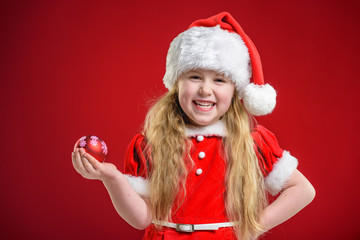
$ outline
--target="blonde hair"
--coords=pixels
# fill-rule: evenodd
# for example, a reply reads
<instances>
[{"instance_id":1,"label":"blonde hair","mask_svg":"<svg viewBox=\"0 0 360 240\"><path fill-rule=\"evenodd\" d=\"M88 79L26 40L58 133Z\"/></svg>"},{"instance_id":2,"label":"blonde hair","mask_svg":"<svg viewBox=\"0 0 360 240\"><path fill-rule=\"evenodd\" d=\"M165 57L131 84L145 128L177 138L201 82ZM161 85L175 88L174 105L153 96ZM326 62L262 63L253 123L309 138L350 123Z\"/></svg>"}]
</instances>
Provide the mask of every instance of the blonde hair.
<instances>
[{"instance_id":1,"label":"blonde hair","mask_svg":"<svg viewBox=\"0 0 360 240\"><path fill-rule=\"evenodd\" d=\"M151 189L150 198L152 206L152 213L153 219L160 220L170 220L171 209L181 185L184 191L187 173L186 163L184 157L188 151L190 144L185 135L185 115L182 110L178 101L178 97L177 90L174 88L162 97L149 111L146 117L144 129L148 144L147 149L148 155L151 160L152 170L150 173L150 179Z\"/></svg>"},{"instance_id":2,"label":"blonde hair","mask_svg":"<svg viewBox=\"0 0 360 240\"><path fill-rule=\"evenodd\" d=\"M191 161L190 154L191 143L185 133L185 128L188 118L182 110L178 100L177 88L175 87L161 98L149 111L146 117L144 129L148 144L147 148L148 156L151 162L152 169L150 173L150 179L151 189L150 200L152 207L152 215L154 220L162 220L167 221L171 220L171 211L175 200L181 189L185 198L185 185L189 163L185 161ZM260 214L266 202L263 179L258 164L250 129L251 118L244 108L235 91L230 108L222 118L226 127L227 135L224 141L225 156L227 161L226 186L226 209L229 220L240 224L234 229L238 239L252 239L259 235L262 229L259 223Z\"/></svg>"},{"instance_id":3,"label":"blonde hair","mask_svg":"<svg viewBox=\"0 0 360 240\"><path fill-rule=\"evenodd\" d=\"M254 149L254 142L251 134L251 130L255 122L250 114L249 115L235 92L230 108L222 118L226 126L227 134L224 140L224 144L227 163L226 186L226 201L225 205L229 220L240 223L234 229L238 239L254 239L262 233L263 229L259 222L260 216L263 209L267 203L263 178Z\"/></svg>"}]
</instances>

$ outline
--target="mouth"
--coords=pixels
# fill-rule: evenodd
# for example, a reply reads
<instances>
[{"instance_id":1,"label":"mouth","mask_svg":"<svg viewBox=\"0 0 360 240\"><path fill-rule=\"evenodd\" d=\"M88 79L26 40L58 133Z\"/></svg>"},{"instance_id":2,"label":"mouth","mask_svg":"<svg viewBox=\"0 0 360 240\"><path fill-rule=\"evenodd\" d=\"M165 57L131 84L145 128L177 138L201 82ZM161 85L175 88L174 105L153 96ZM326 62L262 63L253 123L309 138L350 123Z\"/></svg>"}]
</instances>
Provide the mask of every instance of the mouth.
<instances>
[{"instance_id":1,"label":"mouth","mask_svg":"<svg viewBox=\"0 0 360 240\"><path fill-rule=\"evenodd\" d=\"M202 111L210 111L216 104L216 103L208 101L200 101L194 100L193 103L196 107L198 109Z\"/></svg>"}]
</instances>

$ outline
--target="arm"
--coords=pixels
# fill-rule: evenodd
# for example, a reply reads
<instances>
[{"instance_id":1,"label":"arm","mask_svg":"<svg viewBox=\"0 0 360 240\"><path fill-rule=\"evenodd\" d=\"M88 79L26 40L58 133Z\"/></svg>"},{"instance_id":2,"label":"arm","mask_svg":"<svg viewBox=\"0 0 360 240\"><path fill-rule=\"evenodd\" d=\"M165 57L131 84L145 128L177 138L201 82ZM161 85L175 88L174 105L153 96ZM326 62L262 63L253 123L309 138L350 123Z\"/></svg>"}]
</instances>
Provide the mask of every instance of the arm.
<instances>
[{"instance_id":1,"label":"arm","mask_svg":"<svg viewBox=\"0 0 360 240\"><path fill-rule=\"evenodd\" d=\"M114 178L103 181L104 184L111 198L113 204L116 210L121 217L132 226L137 229L141 230L146 228L152 221L151 210L148 199L144 199L139 196L133 189L125 178L121 172Z\"/></svg>"},{"instance_id":2,"label":"arm","mask_svg":"<svg viewBox=\"0 0 360 240\"><path fill-rule=\"evenodd\" d=\"M121 217L132 226L138 229L144 229L151 224L152 219L150 206L148 201L140 197L132 188L121 172L116 169L115 165L106 162L101 163L81 149L76 149L72 154L72 159L73 165L77 172L87 179L97 179L102 181L106 188L111 198L113 204L116 210Z\"/></svg>"},{"instance_id":3,"label":"arm","mask_svg":"<svg viewBox=\"0 0 360 240\"><path fill-rule=\"evenodd\" d=\"M265 229L267 231L276 226L284 222L290 218L297 213L307 205L314 199L315 195L315 190L309 181L305 177L302 173L297 170L295 170L291 177L288 181L279 197L272 203L265 208L260 218L260 222Z\"/></svg>"}]
</instances>

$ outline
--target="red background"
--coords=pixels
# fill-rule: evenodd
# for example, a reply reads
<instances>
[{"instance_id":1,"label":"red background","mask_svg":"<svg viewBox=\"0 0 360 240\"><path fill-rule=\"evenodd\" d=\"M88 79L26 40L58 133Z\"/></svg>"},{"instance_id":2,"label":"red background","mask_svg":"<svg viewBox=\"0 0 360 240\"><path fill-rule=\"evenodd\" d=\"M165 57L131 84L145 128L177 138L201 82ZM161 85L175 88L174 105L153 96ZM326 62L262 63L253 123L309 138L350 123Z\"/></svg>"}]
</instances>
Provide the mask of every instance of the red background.
<instances>
[{"instance_id":1,"label":"red background","mask_svg":"<svg viewBox=\"0 0 360 240\"><path fill-rule=\"evenodd\" d=\"M281 145L300 160L299 168L315 186L317 195L313 203L289 221L274 229L267 235L266 239L360 239L359 208L359 179L357 175L359 167L359 86L359 1L313 1L309 0L297 1L276 0L270 1L206 1L126 1L2 1L0 7L0 77L1 135L0 195L0 239L139 239L143 233L132 228L119 217L113 208L109 197L101 182L83 179L72 167L70 156L74 142L83 135L94 134L104 139L110 150L109 162L116 164L122 171L124 151L132 136L140 130L149 101L165 91L162 81L167 50L172 39L196 19L208 17L222 11L230 11L255 43L262 57L266 81L272 84L278 92L278 104L273 114L257 119L276 134Z\"/></svg>"}]
</instances>

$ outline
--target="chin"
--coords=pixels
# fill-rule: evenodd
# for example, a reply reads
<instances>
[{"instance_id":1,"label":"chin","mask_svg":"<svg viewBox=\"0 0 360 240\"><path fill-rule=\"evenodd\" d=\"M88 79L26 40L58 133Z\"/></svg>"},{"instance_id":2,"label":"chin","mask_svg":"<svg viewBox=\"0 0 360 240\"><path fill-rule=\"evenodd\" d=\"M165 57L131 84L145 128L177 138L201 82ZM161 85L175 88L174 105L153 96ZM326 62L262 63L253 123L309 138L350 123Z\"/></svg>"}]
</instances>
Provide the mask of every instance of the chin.
<instances>
[{"instance_id":1,"label":"chin","mask_svg":"<svg viewBox=\"0 0 360 240\"><path fill-rule=\"evenodd\" d=\"M215 123L220 119L217 119L213 120L196 120L198 121L191 120L191 124L192 124L196 126L207 126Z\"/></svg>"}]
</instances>

